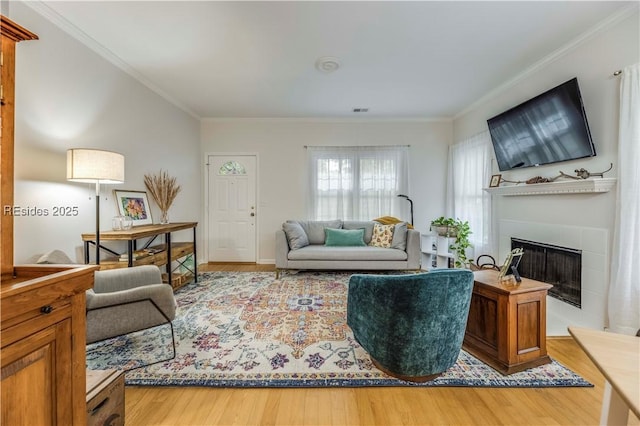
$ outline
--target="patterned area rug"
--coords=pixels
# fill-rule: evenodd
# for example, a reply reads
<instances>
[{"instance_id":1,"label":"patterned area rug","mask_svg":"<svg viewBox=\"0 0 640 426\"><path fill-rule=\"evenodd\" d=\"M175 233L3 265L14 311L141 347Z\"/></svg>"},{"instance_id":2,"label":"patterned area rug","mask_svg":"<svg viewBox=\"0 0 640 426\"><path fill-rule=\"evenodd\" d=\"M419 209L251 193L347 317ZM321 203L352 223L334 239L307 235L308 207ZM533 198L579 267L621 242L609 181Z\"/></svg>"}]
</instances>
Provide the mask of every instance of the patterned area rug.
<instances>
[{"instance_id":1,"label":"patterned area rug","mask_svg":"<svg viewBox=\"0 0 640 426\"><path fill-rule=\"evenodd\" d=\"M373 366L368 356L355 340L346 323L346 302L349 273L308 273L286 274L277 281L274 273L213 272L201 274L198 284L193 282L177 291L178 314L174 322L177 355L173 360L139 368L140 365L169 357L172 350L170 327L165 325L96 343L87 346L87 365L90 370L112 368L126 370L125 380L128 385L179 386L258 387L410 386L542 387L569 386L593 386L557 362L505 377L462 350L456 365L434 381L420 384L405 382L386 375Z\"/></svg>"}]
</instances>

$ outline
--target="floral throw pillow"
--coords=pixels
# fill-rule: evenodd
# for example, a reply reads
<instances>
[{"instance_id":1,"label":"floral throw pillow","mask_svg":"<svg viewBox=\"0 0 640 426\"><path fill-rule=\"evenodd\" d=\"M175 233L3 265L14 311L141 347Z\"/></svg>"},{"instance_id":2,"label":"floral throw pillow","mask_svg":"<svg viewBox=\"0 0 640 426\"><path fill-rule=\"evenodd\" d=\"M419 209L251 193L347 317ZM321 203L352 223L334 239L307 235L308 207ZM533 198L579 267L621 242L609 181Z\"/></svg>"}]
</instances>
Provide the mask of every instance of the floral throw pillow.
<instances>
[{"instance_id":1,"label":"floral throw pillow","mask_svg":"<svg viewBox=\"0 0 640 426\"><path fill-rule=\"evenodd\" d=\"M371 240L369 244L371 246L385 248L390 248L392 243L393 237L393 232L396 225L385 225L376 223L374 226L373 233Z\"/></svg>"}]
</instances>

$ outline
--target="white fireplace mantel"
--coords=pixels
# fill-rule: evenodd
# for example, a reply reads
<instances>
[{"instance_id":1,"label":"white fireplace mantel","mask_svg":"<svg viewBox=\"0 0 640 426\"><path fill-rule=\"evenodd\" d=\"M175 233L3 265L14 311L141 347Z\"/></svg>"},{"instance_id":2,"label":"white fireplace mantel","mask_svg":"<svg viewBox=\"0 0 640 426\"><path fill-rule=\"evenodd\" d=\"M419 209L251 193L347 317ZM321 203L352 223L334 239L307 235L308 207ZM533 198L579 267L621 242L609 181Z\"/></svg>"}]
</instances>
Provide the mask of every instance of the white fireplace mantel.
<instances>
[{"instance_id":1,"label":"white fireplace mantel","mask_svg":"<svg viewBox=\"0 0 640 426\"><path fill-rule=\"evenodd\" d=\"M614 178L596 178L592 179L585 179L564 181L533 184L520 184L486 188L483 189L493 195L513 196L536 195L553 195L570 194L593 193L602 193L609 192L615 185L618 179Z\"/></svg>"}]
</instances>

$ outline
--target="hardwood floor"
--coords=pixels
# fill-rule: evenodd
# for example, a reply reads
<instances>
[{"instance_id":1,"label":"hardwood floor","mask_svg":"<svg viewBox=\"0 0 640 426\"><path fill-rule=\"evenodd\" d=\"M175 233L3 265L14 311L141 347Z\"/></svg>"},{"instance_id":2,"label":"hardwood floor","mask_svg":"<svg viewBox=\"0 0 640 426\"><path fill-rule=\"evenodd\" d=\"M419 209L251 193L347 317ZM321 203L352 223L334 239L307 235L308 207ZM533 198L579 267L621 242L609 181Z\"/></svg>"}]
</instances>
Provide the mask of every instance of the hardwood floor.
<instances>
[{"instance_id":1,"label":"hardwood floor","mask_svg":"<svg viewBox=\"0 0 640 426\"><path fill-rule=\"evenodd\" d=\"M548 349L550 356L596 385L592 388L552 388L530 389L498 388L458 388L452 387L430 388L392 387L376 388L343 388L263 389L175 387L125 387L126 424L138 426L151 425L416 425L498 425L598 425L604 384L604 378L572 339L568 338L548 338ZM199 266L199 271L274 271L274 265L231 264L209 264ZM637 426L640 422L631 412L629 424Z\"/></svg>"}]
</instances>

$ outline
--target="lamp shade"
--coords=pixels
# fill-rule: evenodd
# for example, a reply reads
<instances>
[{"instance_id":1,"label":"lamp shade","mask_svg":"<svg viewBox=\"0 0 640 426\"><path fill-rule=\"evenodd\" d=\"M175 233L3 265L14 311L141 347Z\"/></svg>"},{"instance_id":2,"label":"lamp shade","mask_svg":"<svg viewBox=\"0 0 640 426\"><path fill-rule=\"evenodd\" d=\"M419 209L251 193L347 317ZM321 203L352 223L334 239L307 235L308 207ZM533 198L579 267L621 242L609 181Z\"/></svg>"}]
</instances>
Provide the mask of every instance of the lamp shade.
<instances>
[{"instance_id":1,"label":"lamp shade","mask_svg":"<svg viewBox=\"0 0 640 426\"><path fill-rule=\"evenodd\" d=\"M93 149L81 149L69 149L67 152L67 180L77 182L115 184L124 182L124 155L115 152Z\"/></svg>"}]
</instances>

